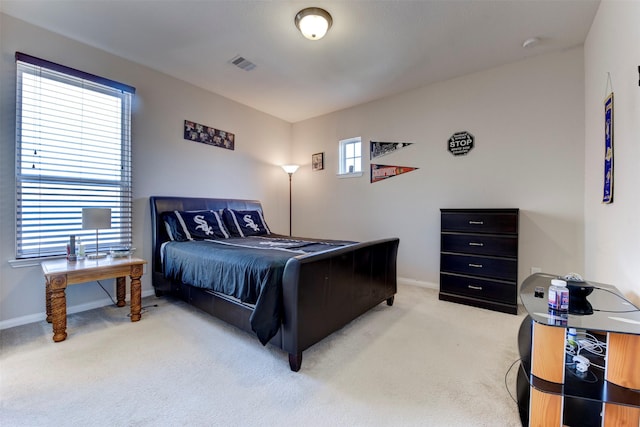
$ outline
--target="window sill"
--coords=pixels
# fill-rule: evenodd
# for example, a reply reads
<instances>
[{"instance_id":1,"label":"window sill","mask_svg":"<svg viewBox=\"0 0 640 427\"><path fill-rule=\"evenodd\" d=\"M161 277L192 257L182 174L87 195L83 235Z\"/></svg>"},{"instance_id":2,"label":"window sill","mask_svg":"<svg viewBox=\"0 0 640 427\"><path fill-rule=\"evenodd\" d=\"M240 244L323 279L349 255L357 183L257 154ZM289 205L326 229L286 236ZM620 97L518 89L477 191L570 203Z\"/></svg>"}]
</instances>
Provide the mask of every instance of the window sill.
<instances>
[{"instance_id":1,"label":"window sill","mask_svg":"<svg viewBox=\"0 0 640 427\"><path fill-rule=\"evenodd\" d=\"M363 172L352 172L354 173L349 173L337 174L337 177L340 178L354 178L363 176Z\"/></svg>"},{"instance_id":2,"label":"window sill","mask_svg":"<svg viewBox=\"0 0 640 427\"><path fill-rule=\"evenodd\" d=\"M9 265L14 268L32 267L36 266L40 267L42 261L46 260L55 259L62 259L66 256L53 256L51 257L30 258L22 259L14 259L8 260Z\"/></svg>"}]
</instances>

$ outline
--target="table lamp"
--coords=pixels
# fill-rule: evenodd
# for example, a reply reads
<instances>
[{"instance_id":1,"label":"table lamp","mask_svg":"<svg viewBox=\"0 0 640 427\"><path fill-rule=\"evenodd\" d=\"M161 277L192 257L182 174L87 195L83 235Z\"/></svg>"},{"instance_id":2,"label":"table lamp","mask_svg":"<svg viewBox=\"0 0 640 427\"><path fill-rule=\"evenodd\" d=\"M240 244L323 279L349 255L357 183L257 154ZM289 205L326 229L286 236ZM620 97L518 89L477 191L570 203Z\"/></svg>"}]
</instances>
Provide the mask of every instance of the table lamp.
<instances>
[{"instance_id":1,"label":"table lamp","mask_svg":"<svg viewBox=\"0 0 640 427\"><path fill-rule=\"evenodd\" d=\"M86 255L88 259L97 259L106 257L106 253L99 253L98 229L111 229L111 208L82 208L82 228L86 230L89 229L96 229L96 247L95 254Z\"/></svg>"}]
</instances>

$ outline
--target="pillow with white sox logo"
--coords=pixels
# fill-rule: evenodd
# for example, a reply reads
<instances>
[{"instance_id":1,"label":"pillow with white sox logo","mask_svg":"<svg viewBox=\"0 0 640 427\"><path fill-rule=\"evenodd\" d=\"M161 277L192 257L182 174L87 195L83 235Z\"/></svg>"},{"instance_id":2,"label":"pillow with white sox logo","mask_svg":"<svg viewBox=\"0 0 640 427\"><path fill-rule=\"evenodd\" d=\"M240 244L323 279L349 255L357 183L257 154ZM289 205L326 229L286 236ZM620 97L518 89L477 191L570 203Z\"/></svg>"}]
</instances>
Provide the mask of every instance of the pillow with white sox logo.
<instances>
[{"instance_id":1,"label":"pillow with white sox logo","mask_svg":"<svg viewBox=\"0 0 640 427\"><path fill-rule=\"evenodd\" d=\"M259 210L242 210L224 209L223 214L223 219L232 236L239 237L244 237L260 235L266 235L271 234L261 211Z\"/></svg>"},{"instance_id":2,"label":"pillow with white sox logo","mask_svg":"<svg viewBox=\"0 0 640 427\"><path fill-rule=\"evenodd\" d=\"M211 211L200 211L196 212L180 211L174 211L177 218L188 241L189 240L201 240L206 239L229 238L230 236L222 220L217 212Z\"/></svg>"}]
</instances>

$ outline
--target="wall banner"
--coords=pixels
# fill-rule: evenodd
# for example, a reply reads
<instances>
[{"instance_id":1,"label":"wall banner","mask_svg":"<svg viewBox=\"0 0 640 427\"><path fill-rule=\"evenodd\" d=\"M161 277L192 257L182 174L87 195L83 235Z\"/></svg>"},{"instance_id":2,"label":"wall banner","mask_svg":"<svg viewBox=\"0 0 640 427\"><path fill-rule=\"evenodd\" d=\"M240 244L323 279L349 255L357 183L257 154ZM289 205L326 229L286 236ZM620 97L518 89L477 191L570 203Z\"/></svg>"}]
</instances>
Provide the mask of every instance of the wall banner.
<instances>
[{"instance_id":1,"label":"wall banner","mask_svg":"<svg viewBox=\"0 0 640 427\"><path fill-rule=\"evenodd\" d=\"M605 111L605 145L604 168L604 182L603 203L608 204L613 203L613 120L613 91L606 99L604 103Z\"/></svg>"},{"instance_id":2,"label":"wall banner","mask_svg":"<svg viewBox=\"0 0 640 427\"><path fill-rule=\"evenodd\" d=\"M412 145L412 143L400 142L384 142L370 141L370 159L372 159L386 155L406 147Z\"/></svg>"},{"instance_id":3,"label":"wall banner","mask_svg":"<svg viewBox=\"0 0 640 427\"><path fill-rule=\"evenodd\" d=\"M415 167L399 166L385 165L371 164L371 175L370 182L373 183L402 174L410 172L420 168Z\"/></svg>"},{"instance_id":4,"label":"wall banner","mask_svg":"<svg viewBox=\"0 0 640 427\"><path fill-rule=\"evenodd\" d=\"M184 139L231 150L234 150L235 142L235 134L226 131L220 130L191 121L185 120L184 123Z\"/></svg>"}]
</instances>

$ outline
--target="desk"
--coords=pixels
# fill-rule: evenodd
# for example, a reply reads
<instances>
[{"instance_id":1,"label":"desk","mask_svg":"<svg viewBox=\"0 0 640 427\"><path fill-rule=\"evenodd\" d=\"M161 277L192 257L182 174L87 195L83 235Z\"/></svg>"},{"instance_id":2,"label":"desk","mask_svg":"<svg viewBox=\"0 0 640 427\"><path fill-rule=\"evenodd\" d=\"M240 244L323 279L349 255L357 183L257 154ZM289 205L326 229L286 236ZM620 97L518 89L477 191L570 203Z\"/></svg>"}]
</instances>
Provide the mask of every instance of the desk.
<instances>
[{"instance_id":1,"label":"desk","mask_svg":"<svg viewBox=\"0 0 640 427\"><path fill-rule=\"evenodd\" d=\"M126 276L129 275L131 279L130 291L131 295L131 322L140 321L141 315L141 278L146 260L130 257L114 258L110 257L94 260L87 259L73 262L69 262L65 259L43 261L41 265L46 281L46 306L47 322L52 323L53 329L53 342L59 342L65 340L67 336L66 329L66 297L65 290L68 285L90 282L105 279L116 278L117 305L121 307L125 305L126 283Z\"/></svg>"},{"instance_id":2,"label":"desk","mask_svg":"<svg viewBox=\"0 0 640 427\"><path fill-rule=\"evenodd\" d=\"M520 289L520 296L528 315L522 323L518 336L521 365L517 376L518 404L523 425L536 426L541 425L566 426L640 426L640 370L640 310L625 300L623 295L613 286L589 281L584 283L595 288L586 300L592 308L592 314L574 314L570 300L568 314L559 315L548 310L547 296L550 282L556 275L538 273L526 278ZM566 332L569 327L590 333L606 344L606 355L592 355L586 351L579 353L604 369L592 365L586 373L582 374L576 371L572 359L565 355ZM536 288L541 288L544 294L540 297L536 296Z\"/></svg>"}]
</instances>

